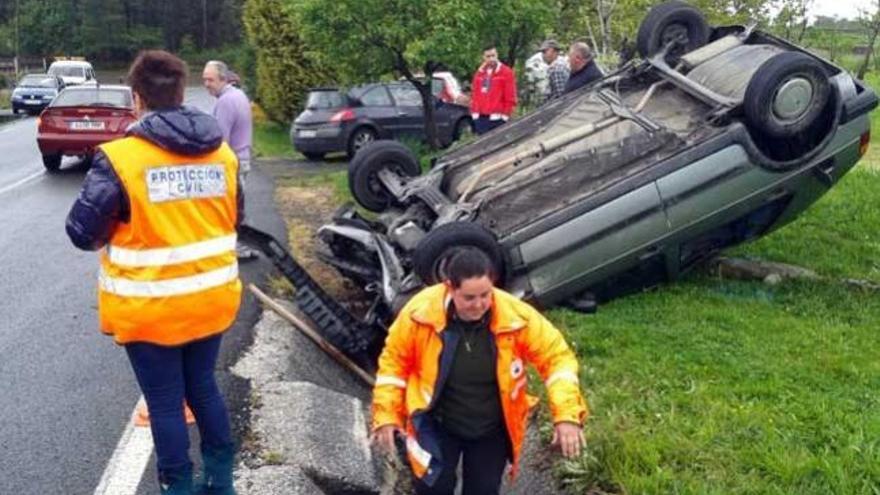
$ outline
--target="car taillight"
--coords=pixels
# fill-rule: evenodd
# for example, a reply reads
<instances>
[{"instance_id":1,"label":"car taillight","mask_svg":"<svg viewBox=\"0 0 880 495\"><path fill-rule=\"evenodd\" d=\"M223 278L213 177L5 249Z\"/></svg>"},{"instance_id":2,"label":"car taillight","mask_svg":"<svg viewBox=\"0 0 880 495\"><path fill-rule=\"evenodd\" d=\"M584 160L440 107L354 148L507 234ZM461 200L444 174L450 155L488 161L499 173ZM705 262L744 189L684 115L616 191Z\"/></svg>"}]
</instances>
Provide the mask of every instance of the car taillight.
<instances>
[{"instance_id":1,"label":"car taillight","mask_svg":"<svg viewBox=\"0 0 880 495\"><path fill-rule=\"evenodd\" d=\"M336 123L354 120L355 118L354 112L350 109L345 109L340 111L335 114L330 118L330 122Z\"/></svg>"},{"instance_id":2,"label":"car taillight","mask_svg":"<svg viewBox=\"0 0 880 495\"><path fill-rule=\"evenodd\" d=\"M860 138L859 149L859 157L864 156L867 152L869 147L870 141L870 130L862 134Z\"/></svg>"}]
</instances>

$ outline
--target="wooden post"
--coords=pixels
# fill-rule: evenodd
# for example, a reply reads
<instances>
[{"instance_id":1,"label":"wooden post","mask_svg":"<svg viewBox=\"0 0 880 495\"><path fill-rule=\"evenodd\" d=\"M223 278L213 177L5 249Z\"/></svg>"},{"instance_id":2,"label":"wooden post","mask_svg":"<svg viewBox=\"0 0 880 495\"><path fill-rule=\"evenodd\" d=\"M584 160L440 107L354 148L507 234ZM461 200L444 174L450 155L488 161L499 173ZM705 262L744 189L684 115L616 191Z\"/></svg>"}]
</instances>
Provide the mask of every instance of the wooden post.
<instances>
[{"instance_id":1,"label":"wooden post","mask_svg":"<svg viewBox=\"0 0 880 495\"><path fill-rule=\"evenodd\" d=\"M249 284L248 288L263 304L271 309L289 322L313 341L323 350L339 363L353 372L367 384L372 388L375 383L375 378L353 362L333 345L325 339L308 323L295 315L261 291L258 287L253 284Z\"/></svg>"}]
</instances>

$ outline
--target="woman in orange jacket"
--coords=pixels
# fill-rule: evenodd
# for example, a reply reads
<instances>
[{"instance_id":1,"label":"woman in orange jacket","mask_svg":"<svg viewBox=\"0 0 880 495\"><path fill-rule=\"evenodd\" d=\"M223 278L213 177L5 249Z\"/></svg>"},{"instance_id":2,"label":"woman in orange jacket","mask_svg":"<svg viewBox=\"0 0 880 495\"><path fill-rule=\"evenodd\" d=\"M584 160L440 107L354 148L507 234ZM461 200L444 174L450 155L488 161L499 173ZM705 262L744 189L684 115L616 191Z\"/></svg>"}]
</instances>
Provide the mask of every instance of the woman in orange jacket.
<instances>
[{"instance_id":1,"label":"woman in orange jacket","mask_svg":"<svg viewBox=\"0 0 880 495\"><path fill-rule=\"evenodd\" d=\"M408 458L417 480L416 489L419 494L452 494L456 485L456 467L461 459L463 466L463 495L481 495L498 493L505 467L510 461L514 477L525 435L529 410L537 400L526 393L525 363L534 365L546 384L555 429L554 440L566 457L578 456L584 444L582 425L588 413L578 385L578 363L559 331L532 307L493 285L492 263L482 252L467 248L454 255L447 265L447 281L421 291L404 307L391 327L379 363L373 398L373 441L388 453L394 452L394 435L405 434Z\"/></svg>"}]
</instances>

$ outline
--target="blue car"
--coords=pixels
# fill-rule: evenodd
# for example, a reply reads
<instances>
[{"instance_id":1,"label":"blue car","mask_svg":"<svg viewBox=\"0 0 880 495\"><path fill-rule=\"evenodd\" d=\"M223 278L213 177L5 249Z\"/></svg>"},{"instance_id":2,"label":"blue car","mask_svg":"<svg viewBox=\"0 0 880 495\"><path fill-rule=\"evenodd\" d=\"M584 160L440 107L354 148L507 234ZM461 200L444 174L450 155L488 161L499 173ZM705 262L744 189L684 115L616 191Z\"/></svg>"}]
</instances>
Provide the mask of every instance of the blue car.
<instances>
[{"instance_id":1,"label":"blue car","mask_svg":"<svg viewBox=\"0 0 880 495\"><path fill-rule=\"evenodd\" d=\"M11 102L13 113L17 115L19 111L24 111L30 114L36 114L42 111L45 107L49 105L63 88L64 84L60 77L46 74L31 74L23 77L13 91L11 97Z\"/></svg>"}]
</instances>

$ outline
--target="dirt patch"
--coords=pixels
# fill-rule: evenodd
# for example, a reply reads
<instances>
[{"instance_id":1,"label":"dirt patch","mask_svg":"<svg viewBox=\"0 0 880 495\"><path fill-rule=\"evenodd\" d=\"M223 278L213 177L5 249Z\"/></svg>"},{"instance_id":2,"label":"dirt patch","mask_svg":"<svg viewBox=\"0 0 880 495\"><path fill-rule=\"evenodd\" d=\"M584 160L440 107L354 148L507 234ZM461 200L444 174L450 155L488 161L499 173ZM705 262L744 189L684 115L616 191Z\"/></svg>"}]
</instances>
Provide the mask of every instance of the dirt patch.
<instances>
[{"instance_id":1,"label":"dirt patch","mask_svg":"<svg viewBox=\"0 0 880 495\"><path fill-rule=\"evenodd\" d=\"M329 186L286 186L276 188L276 202L280 215L285 219L288 230L288 241L291 253L324 290L354 310L359 309L365 305L364 295L361 290L339 274L335 269L322 262L317 255L318 249L323 249L317 235L317 231L320 226L331 221L334 212L338 206L335 201L333 188Z\"/></svg>"}]
</instances>

